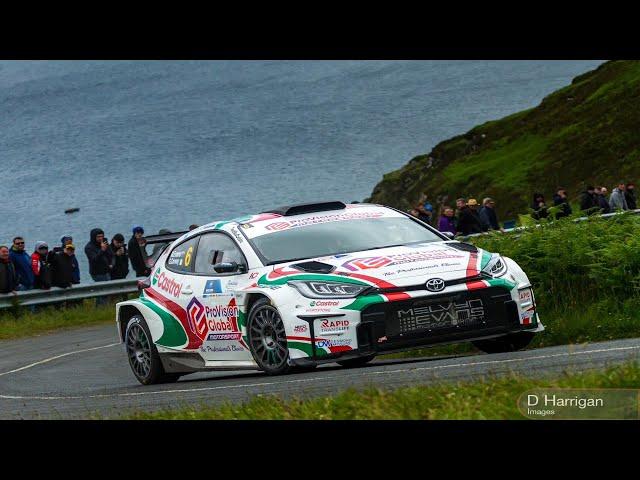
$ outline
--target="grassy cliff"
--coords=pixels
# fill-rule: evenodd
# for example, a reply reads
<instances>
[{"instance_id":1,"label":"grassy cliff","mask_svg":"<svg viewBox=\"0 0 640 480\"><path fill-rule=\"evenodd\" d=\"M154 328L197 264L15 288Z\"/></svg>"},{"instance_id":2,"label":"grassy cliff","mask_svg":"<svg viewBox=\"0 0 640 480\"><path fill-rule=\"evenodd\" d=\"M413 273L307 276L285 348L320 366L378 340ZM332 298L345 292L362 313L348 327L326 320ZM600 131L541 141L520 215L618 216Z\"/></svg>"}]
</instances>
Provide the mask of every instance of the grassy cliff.
<instances>
[{"instance_id":1,"label":"grassy cliff","mask_svg":"<svg viewBox=\"0 0 640 480\"><path fill-rule=\"evenodd\" d=\"M566 187L572 200L576 199L587 184L602 184L610 188L620 180L640 181L640 61L610 61L574 79L571 84L544 98L539 106L476 127L464 134L440 143L428 154L416 156L400 169L385 175L368 200L404 209L410 208L417 200L421 192L427 192L432 202L453 203L458 196L481 198L487 196L496 197L499 219L516 219L519 213L527 213L533 192L541 191L549 203L557 185Z\"/></svg>"}]
</instances>

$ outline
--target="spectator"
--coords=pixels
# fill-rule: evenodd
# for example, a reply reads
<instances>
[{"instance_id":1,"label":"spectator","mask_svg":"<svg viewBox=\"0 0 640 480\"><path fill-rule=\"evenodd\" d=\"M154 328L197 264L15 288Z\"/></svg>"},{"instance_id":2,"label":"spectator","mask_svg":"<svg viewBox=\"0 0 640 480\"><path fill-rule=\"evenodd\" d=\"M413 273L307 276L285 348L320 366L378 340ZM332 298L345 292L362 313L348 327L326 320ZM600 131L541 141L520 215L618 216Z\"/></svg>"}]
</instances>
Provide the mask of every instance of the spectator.
<instances>
[{"instance_id":1,"label":"spectator","mask_svg":"<svg viewBox=\"0 0 640 480\"><path fill-rule=\"evenodd\" d=\"M568 201L566 190L562 187L559 187L553 197L554 202L554 206L559 206L560 208L559 212L555 214L557 219L570 216L572 213L572 209Z\"/></svg>"},{"instance_id":2,"label":"spectator","mask_svg":"<svg viewBox=\"0 0 640 480\"><path fill-rule=\"evenodd\" d=\"M112 263L112 255L107 240L105 239L103 230L99 228L93 228L90 233L90 240L86 245L84 250L88 260L90 275L95 282L108 281L111 279L110 274Z\"/></svg>"},{"instance_id":3,"label":"spectator","mask_svg":"<svg viewBox=\"0 0 640 480\"><path fill-rule=\"evenodd\" d=\"M146 244L146 240L144 237L144 229L140 226L135 226L132 231L133 234L128 244L128 253L131 264L136 273L136 277L148 276L151 272L146 262L147 254L145 248Z\"/></svg>"},{"instance_id":4,"label":"spectator","mask_svg":"<svg viewBox=\"0 0 640 480\"><path fill-rule=\"evenodd\" d=\"M532 217L537 220L548 217L548 212L544 197L541 193L534 193L531 208L533 210Z\"/></svg>"},{"instance_id":5,"label":"spectator","mask_svg":"<svg viewBox=\"0 0 640 480\"><path fill-rule=\"evenodd\" d=\"M69 288L74 284L80 283L76 279L74 269L77 262L75 255L75 246L71 243L67 243L59 250L50 256L52 282L53 286L64 288Z\"/></svg>"},{"instance_id":6,"label":"spectator","mask_svg":"<svg viewBox=\"0 0 640 480\"><path fill-rule=\"evenodd\" d=\"M118 233L113 236L110 247L112 255L112 259L111 279L113 280L126 278L129 272L129 268L128 266L129 262L127 249L125 245L125 240L123 234Z\"/></svg>"},{"instance_id":7,"label":"spectator","mask_svg":"<svg viewBox=\"0 0 640 480\"><path fill-rule=\"evenodd\" d=\"M426 193L423 193L421 196L417 206L415 207L419 214L419 218L426 223L431 224L433 219L433 205L428 201L428 197Z\"/></svg>"},{"instance_id":8,"label":"spectator","mask_svg":"<svg viewBox=\"0 0 640 480\"><path fill-rule=\"evenodd\" d=\"M628 210L628 207L625 196L625 184L622 182L620 182L617 187L613 189L609 199L609 203L611 211L620 210Z\"/></svg>"},{"instance_id":9,"label":"spectator","mask_svg":"<svg viewBox=\"0 0 640 480\"><path fill-rule=\"evenodd\" d=\"M439 221L438 230L442 232L449 232L455 235L456 233L456 221L453 208L446 206L443 209L443 215L441 215Z\"/></svg>"},{"instance_id":10,"label":"spectator","mask_svg":"<svg viewBox=\"0 0 640 480\"><path fill-rule=\"evenodd\" d=\"M51 273L49 264L47 261L48 251L49 251L47 243L39 240L36 244L34 253L31 256L31 266L34 276L34 288L39 289L47 289L51 288Z\"/></svg>"},{"instance_id":11,"label":"spectator","mask_svg":"<svg viewBox=\"0 0 640 480\"><path fill-rule=\"evenodd\" d=\"M18 281L19 284L17 290L29 290L33 288L35 279L31 266L31 258L25 250L25 240L21 237L15 237L10 252L10 259L14 266Z\"/></svg>"},{"instance_id":12,"label":"spectator","mask_svg":"<svg viewBox=\"0 0 640 480\"><path fill-rule=\"evenodd\" d=\"M10 258L9 248L4 245L0 245L0 293L5 294L15 292L18 287L18 280L14 264L13 263Z\"/></svg>"},{"instance_id":13,"label":"spectator","mask_svg":"<svg viewBox=\"0 0 640 480\"><path fill-rule=\"evenodd\" d=\"M476 199L471 199L465 204L459 203L460 201L464 202L464 199L460 199L456 202L459 207L459 213L457 229L459 233L466 236L471 234L482 233L483 231L480 218L477 211L474 209L478 206ZM464 205L461 207L458 205Z\"/></svg>"},{"instance_id":14,"label":"spectator","mask_svg":"<svg viewBox=\"0 0 640 480\"><path fill-rule=\"evenodd\" d=\"M191 231L197 228L199 228L199 225L195 224L191 224L188 228L189 231ZM360 202L357 201L353 201L352 204L356 204Z\"/></svg>"},{"instance_id":15,"label":"spectator","mask_svg":"<svg viewBox=\"0 0 640 480\"><path fill-rule=\"evenodd\" d=\"M72 236L66 235L61 238L61 246L57 246L50 250L49 255L47 260L53 267L54 256L59 253L64 253L64 248L68 243L73 245L73 241ZM73 267L73 284L80 284L80 274L79 265L74 252L71 256ZM75 253L75 247L74 250Z\"/></svg>"},{"instance_id":16,"label":"spectator","mask_svg":"<svg viewBox=\"0 0 640 480\"><path fill-rule=\"evenodd\" d=\"M413 209L408 210L408 213L413 216L419 219L420 213L416 208L411 208Z\"/></svg>"},{"instance_id":17,"label":"spectator","mask_svg":"<svg viewBox=\"0 0 640 480\"><path fill-rule=\"evenodd\" d=\"M598 212L599 208L597 198L595 192L595 187L591 186L587 186L586 191L581 194L580 201L580 210L590 215Z\"/></svg>"},{"instance_id":18,"label":"spectator","mask_svg":"<svg viewBox=\"0 0 640 480\"><path fill-rule=\"evenodd\" d=\"M608 201L607 200L606 196L608 192L606 187L596 187L595 190L597 204L600 209L600 213L605 214L610 213L611 209Z\"/></svg>"},{"instance_id":19,"label":"spectator","mask_svg":"<svg viewBox=\"0 0 640 480\"><path fill-rule=\"evenodd\" d=\"M485 198L483 201L483 206L480 211L479 215L485 231L490 230L501 230L497 217L495 210L495 201L491 198Z\"/></svg>"},{"instance_id":20,"label":"spectator","mask_svg":"<svg viewBox=\"0 0 640 480\"><path fill-rule=\"evenodd\" d=\"M625 199L627 203L628 210L637 210L637 199L635 193L635 185L632 183L627 183L625 191Z\"/></svg>"}]
</instances>

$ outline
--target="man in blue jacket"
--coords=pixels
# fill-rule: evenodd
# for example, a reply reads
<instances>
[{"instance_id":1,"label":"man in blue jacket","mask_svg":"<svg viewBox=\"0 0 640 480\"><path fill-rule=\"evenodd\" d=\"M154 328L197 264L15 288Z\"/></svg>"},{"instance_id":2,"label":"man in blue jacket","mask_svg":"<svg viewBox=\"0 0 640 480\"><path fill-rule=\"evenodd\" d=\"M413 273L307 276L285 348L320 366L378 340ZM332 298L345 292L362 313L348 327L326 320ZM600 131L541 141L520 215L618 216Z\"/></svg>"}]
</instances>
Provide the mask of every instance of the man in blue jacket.
<instances>
[{"instance_id":1,"label":"man in blue jacket","mask_svg":"<svg viewBox=\"0 0 640 480\"><path fill-rule=\"evenodd\" d=\"M33 289L35 279L31 264L31 257L25 250L25 240L21 237L15 237L10 252L10 259L14 266L16 274L18 277L18 290L28 290Z\"/></svg>"}]
</instances>

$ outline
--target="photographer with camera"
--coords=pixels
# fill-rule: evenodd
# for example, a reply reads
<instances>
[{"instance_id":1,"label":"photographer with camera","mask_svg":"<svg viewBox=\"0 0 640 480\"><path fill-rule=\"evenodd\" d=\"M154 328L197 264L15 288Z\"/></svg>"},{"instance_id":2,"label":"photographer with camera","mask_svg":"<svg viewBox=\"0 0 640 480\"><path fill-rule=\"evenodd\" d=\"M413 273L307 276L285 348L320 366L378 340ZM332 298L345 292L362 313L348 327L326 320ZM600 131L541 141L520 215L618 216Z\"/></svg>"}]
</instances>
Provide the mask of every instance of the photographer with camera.
<instances>
[{"instance_id":1,"label":"photographer with camera","mask_svg":"<svg viewBox=\"0 0 640 480\"><path fill-rule=\"evenodd\" d=\"M128 244L129 258L132 266L136 273L136 277L146 276L150 275L151 271L146 262L147 258L146 245L146 240L144 237L144 229L140 226L135 226L132 230L132 236Z\"/></svg>"},{"instance_id":2,"label":"photographer with camera","mask_svg":"<svg viewBox=\"0 0 640 480\"><path fill-rule=\"evenodd\" d=\"M85 247L85 251L89 264L89 269L92 279L97 282L104 281L108 281L111 279L112 253L107 240L102 229L96 228L91 230L90 235L90 240Z\"/></svg>"},{"instance_id":3,"label":"photographer with camera","mask_svg":"<svg viewBox=\"0 0 640 480\"><path fill-rule=\"evenodd\" d=\"M129 263L127 248L124 242L124 235L118 233L113 236L110 247L112 252L113 264L111 271L111 279L114 280L126 278L129 272L128 261Z\"/></svg>"}]
</instances>

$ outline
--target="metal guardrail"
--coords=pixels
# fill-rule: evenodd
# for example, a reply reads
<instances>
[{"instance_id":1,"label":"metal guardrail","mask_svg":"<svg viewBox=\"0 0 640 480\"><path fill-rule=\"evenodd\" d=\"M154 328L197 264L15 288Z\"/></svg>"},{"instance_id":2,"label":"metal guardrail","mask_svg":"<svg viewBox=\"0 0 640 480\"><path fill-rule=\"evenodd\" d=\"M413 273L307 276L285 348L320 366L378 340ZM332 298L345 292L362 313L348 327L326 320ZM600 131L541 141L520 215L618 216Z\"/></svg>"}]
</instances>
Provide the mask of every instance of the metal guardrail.
<instances>
[{"instance_id":1,"label":"metal guardrail","mask_svg":"<svg viewBox=\"0 0 640 480\"><path fill-rule=\"evenodd\" d=\"M0 294L0 309L8 308L16 305L23 306L36 306L52 304L68 301L74 301L98 297L128 294L138 292L138 279L124 279L88 284L83 284L75 285L70 288L63 288L53 287L47 290L36 290L20 291L13 294Z\"/></svg>"}]
</instances>

